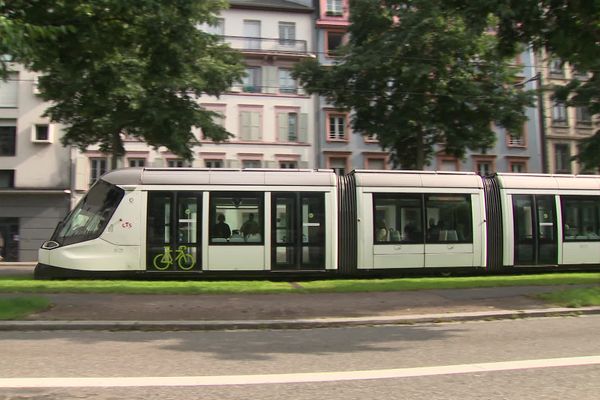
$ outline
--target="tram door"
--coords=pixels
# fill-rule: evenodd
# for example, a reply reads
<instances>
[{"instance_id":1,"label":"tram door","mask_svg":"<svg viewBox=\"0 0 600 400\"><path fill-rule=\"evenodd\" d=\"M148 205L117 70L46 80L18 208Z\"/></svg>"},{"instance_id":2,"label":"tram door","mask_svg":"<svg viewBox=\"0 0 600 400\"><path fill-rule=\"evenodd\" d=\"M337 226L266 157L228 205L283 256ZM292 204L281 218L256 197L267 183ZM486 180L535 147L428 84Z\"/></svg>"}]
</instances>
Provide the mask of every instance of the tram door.
<instances>
[{"instance_id":1,"label":"tram door","mask_svg":"<svg viewBox=\"0 0 600 400\"><path fill-rule=\"evenodd\" d=\"M325 198L324 193L286 193L272 193L272 270L312 270L325 268Z\"/></svg>"},{"instance_id":2,"label":"tram door","mask_svg":"<svg viewBox=\"0 0 600 400\"><path fill-rule=\"evenodd\" d=\"M202 226L200 222L201 214L201 192L148 192L147 221L147 253L146 266L148 271L185 272L188 271L201 270L201 255L200 250L201 242L199 233Z\"/></svg>"},{"instance_id":3,"label":"tram door","mask_svg":"<svg viewBox=\"0 0 600 400\"><path fill-rule=\"evenodd\" d=\"M513 195L514 237L514 265L557 265L557 253L558 245L557 240L556 209L554 195Z\"/></svg>"}]
</instances>

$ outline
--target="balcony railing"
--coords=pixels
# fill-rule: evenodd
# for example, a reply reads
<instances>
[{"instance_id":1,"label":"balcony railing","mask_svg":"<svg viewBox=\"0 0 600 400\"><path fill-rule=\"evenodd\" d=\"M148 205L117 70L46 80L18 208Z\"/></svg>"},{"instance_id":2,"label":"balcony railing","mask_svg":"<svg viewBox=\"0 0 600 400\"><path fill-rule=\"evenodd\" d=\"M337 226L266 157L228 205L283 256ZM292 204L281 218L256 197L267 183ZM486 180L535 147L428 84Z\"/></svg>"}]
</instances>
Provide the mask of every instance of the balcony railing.
<instances>
[{"instance_id":1,"label":"balcony railing","mask_svg":"<svg viewBox=\"0 0 600 400\"><path fill-rule=\"evenodd\" d=\"M232 36L223 36L223 40L228 43L229 43L232 48L244 51L277 53L302 54L307 54L307 41L303 40L279 39Z\"/></svg>"}]
</instances>

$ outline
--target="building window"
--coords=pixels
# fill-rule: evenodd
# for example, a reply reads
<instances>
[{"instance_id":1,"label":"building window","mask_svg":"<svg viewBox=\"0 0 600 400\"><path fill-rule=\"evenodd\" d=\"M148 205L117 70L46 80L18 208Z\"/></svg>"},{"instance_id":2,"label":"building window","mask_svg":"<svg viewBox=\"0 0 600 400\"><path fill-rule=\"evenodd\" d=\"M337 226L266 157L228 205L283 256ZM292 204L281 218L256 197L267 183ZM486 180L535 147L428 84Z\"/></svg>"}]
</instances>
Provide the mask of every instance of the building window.
<instances>
[{"instance_id":1,"label":"building window","mask_svg":"<svg viewBox=\"0 0 600 400\"><path fill-rule=\"evenodd\" d=\"M49 129L49 125L45 124L36 124L34 127L35 130L34 141L37 141L46 142L50 140Z\"/></svg>"},{"instance_id":2,"label":"building window","mask_svg":"<svg viewBox=\"0 0 600 400\"><path fill-rule=\"evenodd\" d=\"M561 60L556 58L554 58L550 60L549 64L549 68L550 74L555 75L563 76L564 74L563 68L563 64Z\"/></svg>"},{"instance_id":3,"label":"building window","mask_svg":"<svg viewBox=\"0 0 600 400\"><path fill-rule=\"evenodd\" d=\"M581 106L576 108L576 123L579 125L591 125L592 121L590 111L589 113L589 108L584 106Z\"/></svg>"},{"instance_id":4,"label":"building window","mask_svg":"<svg viewBox=\"0 0 600 400\"><path fill-rule=\"evenodd\" d=\"M365 159L365 168L367 169L378 170L382 170L386 169L386 162L384 158L372 158L370 157Z\"/></svg>"},{"instance_id":5,"label":"building window","mask_svg":"<svg viewBox=\"0 0 600 400\"><path fill-rule=\"evenodd\" d=\"M0 126L0 156L15 156L16 152L16 126Z\"/></svg>"},{"instance_id":6,"label":"building window","mask_svg":"<svg viewBox=\"0 0 600 400\"><path fill-rule=\"evenodd\" d=\"M511 161L509 164L509 168L510 172L515 173L526 173L527 171L526 166L526 162L520 161Z\"/></svg>"},{"instance_id":7,"label":"building window","mask_svg":"<svg viewBox=\"0 0 600 400\"><path fill-rule=\"evenodd\" d=\"M185 167L185 163L184 160L180 159L169 159L168 161L167 159L167 164L168 168L181 168Z\"/></svg>"},{"instance_id":8,"label":"building window","mask_svg":"<svg viewBox=\"0 0 600 400\"><path fill-rule=\"evenodd\" d=\"M245 169L252 168L261 168L261 160L242 160L242 168L247 168Z\"/></svg>"},{"instance_id":9,"label":"building window","mask_svg":"<svg viewBox=\"0 0 600 400\"><path fill-rule=\"evenodd\" d=\"M508 136L508 146L511 147L524 147L525 145L525 140L523 135L514 135L509 133Z\"/></svg>"},{"instance_id":10,"label":"building window","mask_svg":"<svg viewBox=\"0 0 600 400\"><path fill-rule=\"evenodd\" d=\"M18 107L18 85L19 77L18 73L10 73L9 71L6 82L0 79L0 108L14 108Z\"/></svg>"},{"instance_id":11,"label":"building window","mask_svg":"<svg viewBox=\"0 0 600 400\"><path fill-rule=\"evenodd\" d=\"M297 94L297 86L296 81L292 78L291 69L286 69L280 68L278 72L279 72L279 87L280 93L291 94Z\"/></svg>"},{"instance_id":12,"label":"building window","mask_svg":"<svg viewBox=\"0 0 600 400\"><path fill-rule=\"evenodd\" d=\"M568 144L554 144L555 162L555 172L557 173L572 174L571 163L571 158L569 146Z\"/></svg>"},{"instance_id":13,"label":"building window","mask_svg":"<svg viewBox=\"0 0 600 400\"><path fill-rule=\"evenodd\" d=\"M240 111L240 139L245 140L261 140L261 112L257 111Z\"/></svg>"},{"instance_id":14,"label":"building window","mask_svg":"<svg viewBox=\"0 0 600 400\"><path fill-rule=\"evenodd\" d=\"M294 46L296 38L296 28L295 23L291 22L279 22L279 44L285 46Z\"/></svg>"},{"instance_id":15,"label":"building window","mask_svg":"<svg viewBox=\"0 0 600 400\"><path fill-rule=\"evenodd\" d=\"M443 171L459 171L459 163L458 159L453 157L452 158L445 156L447 157L439 157L438 160L438 170Z\"/></svg>"},{"instance_id":16,"label":"building window","mask_svg":"<svg viewBox=\"0 0 600 400\"><path fill-rule=\"evenodd\" d=\"M107 166L107 158L91 158L90 161L90 186L94 184L98 179L108 171Z\"/></svg>"},{"instance_id":17,"label":"building window","mask_svg":"<svg viewBox=\"0 0 600 400\"><path fill-rule=\"evenodd\" d=\"M367 134L363 136L365 141L365 142L374 143L378 142L378 138L376 134Z\"/></svg>"},{"instance_id":18,"label":"building window","mask_svg":"<svg viewBox=\"0 0 600 400\"><path fill-rule=\"evenodd\" d=\"M347 158L345 157L331 157L329 160L329 168L333 169L336 174L339 175L345 175L347 170Z\"/></svg>"},{"instance_id":19,"label":"building window","mask_svg":"<svg viewBox=\"0 0 600 400\"><path fill-rule=\"evenodd\" d=\"M146 160L142 158L130 158L129 157L128 162L129 167L145 167Z\"/></svg>"},{"instance_id":20,"label":"building window","mask_svg":"<svg viewBox=\"0 0 600 400\"><path fill-rule=\"evenodd\" d=\"M242 78L243 91L249 93L262 93L261 81L261 77L262 71L260 67L249 67L245 69L246 76Z\"/></svg>"},{"instance_id":21,"label":"building window","mask_svg":"<svg viewBox=\"0 0 600 400\"><path fill-rule=\"evenodd\" d=\"M223 160L219 159L205 159L204 162L206 168L223 168Z\"/></svg>"},{"instance_id":22,"label":"building window","mask_svg":"<svg viewBox=\"0 0 600 400\"><path fill-rule=\"evenodd\" d=\"M492 163L488 161L478 161L476 164L476 171L479 175L484 176L486 176L490 174L492 170Z\"/></svg>"},{"instance_id":23,"label":"building window","mask_svg":"<svg viewBox=\"0 0 600 400\"><path fill-rule=\"evenodd\" d=\"M566 124L567 120L567 112L565 104L561 102L555 102L552 109L552 119L554 123Z\"/></svg>"},{"instance_id":24,"label":"building window","mask_svg":"<svg viewBox=\"0 0 600 400\"><path fill-rule=\"evenodd\" d=\"M242 192L238 193L224 193L212 192L210 200L210 221L211 221L209 233L211 244L247 244L258 245L263 242L264 223L263 210L263 193Z\"/></svg>"},{"instance_id":25,"label":"building window","mask_svg":"<svg viewBox=\"0 0 600 400\"><path fill-rule=\"evenodd\" d=\"M0 188L13 188L14 186L14 170L0 170Z\"/></svg>"},{"instance_id":26,"label":"building window","mask_svg":"<svg viewBox=\"0 0 600 400\"><path fill-rule=\"evenodd\" d=\"M344 33L335 31L327 31L327 55L331 57L336 56L336 52L343 43L344 37Z\"/></svg>"},{"instance_id":27,"label":"building window","mask_svg":"<svg viewBox=\"0 0 600 400\"><path fill-rule=\"evenodd\" d=\"M246 38L246 49L261 49L261 43L260 39L261 35L261 22L256 20L243 20L243 31Z\"/></svg>"},{"instance_id":28,"label":"building window","mask_svg":"<svg viewBox=\"0 0 600 400\"><path fill-rule=\"evenodd\" d=\"M225 20L222 18L218 18L214 24L212 25L207 25L204 30L206 32L215 35L220 36L224 36L225 34L225 27L224 29Z\"/></svg>"},{"instance_id":29,"label":"building window","mask_svg":"<svg viewBox=\"0 0 600 400\"><path fill-rule=\"evenodd\" d=\"M279 164L279 168L284 169L296 169L298 168L298 164L297 161L280 161Z\"/></svg>"},{"instance_id":30,"label":"building window","mask_svg":"<svg viewBox=\"0 0 600 400\"><path fill-rule=\"evenodd\" d=\"M343 0L327 0L326 11L326 15L329 16L342 16L343 14Z\"/></svg>"},{"instance_id":31,"label":"building window","mask_svg":"<svg viewBox=\"0 0 600 400\"><path fill-rule=\"evenodd\" d=\"M345 126L346 128L346 115L342 114L329 114L328 119L328 140L347 140L346 131Z\"/></svg>"}]
</instances>

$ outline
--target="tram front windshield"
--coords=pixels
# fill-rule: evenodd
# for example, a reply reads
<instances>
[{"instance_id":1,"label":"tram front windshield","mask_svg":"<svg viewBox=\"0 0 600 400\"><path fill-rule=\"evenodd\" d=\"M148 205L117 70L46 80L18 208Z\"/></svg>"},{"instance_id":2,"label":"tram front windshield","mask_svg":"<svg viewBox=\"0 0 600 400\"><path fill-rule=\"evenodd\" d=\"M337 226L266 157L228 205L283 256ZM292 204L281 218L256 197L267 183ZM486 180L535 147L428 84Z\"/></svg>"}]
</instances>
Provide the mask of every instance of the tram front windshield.
<instances>
[{"instance_id":1,"label":"tram front windshield","mask_svg":"<svg viewBox=\"0 0 600 400\"><path fill-rule=\"evenodd\" d=\"M52 239L62 245L77 243L97 238L101 234L124 195L124 191L116 186L110 184L104 181L100 180L91 188L87 194L78 204L75 208L56 229Z\"/></svg>"}]
</instances>

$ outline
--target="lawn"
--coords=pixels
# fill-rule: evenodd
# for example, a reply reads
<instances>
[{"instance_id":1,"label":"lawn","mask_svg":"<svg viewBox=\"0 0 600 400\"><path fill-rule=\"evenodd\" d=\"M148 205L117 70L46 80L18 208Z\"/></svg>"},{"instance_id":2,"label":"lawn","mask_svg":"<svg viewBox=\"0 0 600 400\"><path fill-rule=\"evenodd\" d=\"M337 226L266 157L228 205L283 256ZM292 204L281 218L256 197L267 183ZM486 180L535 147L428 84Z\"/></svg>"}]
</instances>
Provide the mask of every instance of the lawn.
<instances>
[{"instance_id":1,"label":"lawn","mask_svg":"<svg viewBox=\"0 0 600 400\"><path fill-rule=\"evenodd\" d=\"M30 314L48 309L51 305L49 300L41 297L31 296L26 297L0 298L0 320L7 320L18 319Z\"/></svg>"},{"instance_id":2,"label":"lawn","mask_svg":"<svg viewBox=\"0 0 600 400\"><path fill-rule=\"evenodd\" d=\"M294 282L268 281L156 281L124 280L38 280L9 277L0 278L0 293L102 293L125 294L243 294L253 293L257 294L280 293L313 293L405 291L416 290L497 287L521 286L588 285L600 285L600 273L554 273L527 275L460 277L395 278L391 279L336 279Z\"/></svg>"},{"instance_id":3,"label":"lawn","mask_svg":"<svg viewBox=\"0 0 600 400\"><path fill-rule=\"evenodd\" d=\"M567 307L600 306L600 286L594 286L596 287L570 289L554 292L541 294L537 296L546 301Z\"/></svg>"}]
</instances>

